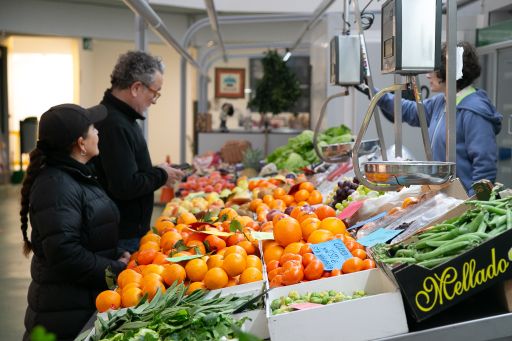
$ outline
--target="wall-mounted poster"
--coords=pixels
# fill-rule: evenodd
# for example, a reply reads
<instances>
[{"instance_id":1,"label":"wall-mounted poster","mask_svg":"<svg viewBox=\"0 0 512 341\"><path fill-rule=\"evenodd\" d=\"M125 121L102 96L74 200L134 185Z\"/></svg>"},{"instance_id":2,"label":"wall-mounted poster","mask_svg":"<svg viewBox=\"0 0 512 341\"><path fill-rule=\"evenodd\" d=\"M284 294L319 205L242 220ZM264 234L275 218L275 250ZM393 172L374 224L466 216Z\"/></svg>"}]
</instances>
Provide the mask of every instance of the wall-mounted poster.
<instances>
[{"instance_id":1,"label":"wall-mounted poster","mask_svg":"<svg viewBox=\"0 0 512 341\"><path fill-rule=\"evenodd\" d=\"M245 69L231 68L215 68L215 98L244 98L245 78Z\"/></svg>"}]
</instances>

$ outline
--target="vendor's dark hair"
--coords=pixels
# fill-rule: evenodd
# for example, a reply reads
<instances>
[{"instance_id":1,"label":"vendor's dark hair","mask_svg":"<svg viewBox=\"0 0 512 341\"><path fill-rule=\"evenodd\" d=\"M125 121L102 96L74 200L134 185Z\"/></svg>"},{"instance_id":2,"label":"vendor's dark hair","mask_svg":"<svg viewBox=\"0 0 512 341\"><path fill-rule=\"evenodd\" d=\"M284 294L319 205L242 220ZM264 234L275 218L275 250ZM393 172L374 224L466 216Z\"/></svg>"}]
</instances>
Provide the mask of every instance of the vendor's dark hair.
<instances>
[{"instance_id":1,"label":"vendor's dark hair","mask_svg":"<svg viewBox=\"0 0 512 341\"><path fill-rule=\"evenodd\" d=\"M32 244L28 237L27 231L28 227L28 215L30 207L30 194L33 183L46 163L46 152L43 151L45 144L38 140L38 146L29 155L29 162L22 185L21 194L21 207L20 214L21 230L23 238L23 255L28 256L33 249ZM59 153L65 152L69 155L76 142L73 142L72 144L64 148ZM86 131L81 134L83 138L87 138L89 126Z\"/></svg>"},{"instance_id":2,"label":"vendor's dark hair","mask_svg":"<svg viewBox=\"0 0 512 341\"><path fill-rule=\"evenodd\" d=\"M163 74L164 70L164 66L163 63L159 57L155 57L143 51L129 51L119 57L111 75L111 82L112 88L121 89L129 88L134 82L139 81L147 85L151 85L154 81L156 71L157 71Z\"/></svg>"},{"instance_id":3,"label":"vendor's dark hair","mask_svg":"<svg viewBox=\"0 0 512 341\"><path fill-rule=\"evenodd\" d=\"M457 81L456 87L458 92L459 91L470 85L479 77L481 72L481 68L476 50L468 41L462 41L457 43L457 47L463 47L464 51L463 56L463 77ZM440 69L437 73L437 77L441 79L443 83L446 82L446 61L447 45L445 42L442 46L441 59L441 65Z\"/></svg>"},{"instance_id":4,"label":"vendor's dark hair","mask_svg":"<svg viewBox=\"0 0 512 341\"><path fill-rule=\"evenodd\" d=\"M28 237L27 233L28 225L28 219L30 195L31 188L33 183L35 179L38 175L41 169L44 165L46 157L44 153L38 148L35 148L30 154L30 161L26 171L26 175L24 179L22 184L21 195L21 208L20 213L21 229L24 243L23 248L23 252L26 257L32 250L32 244Z\"/></svg>"}]
</instances>

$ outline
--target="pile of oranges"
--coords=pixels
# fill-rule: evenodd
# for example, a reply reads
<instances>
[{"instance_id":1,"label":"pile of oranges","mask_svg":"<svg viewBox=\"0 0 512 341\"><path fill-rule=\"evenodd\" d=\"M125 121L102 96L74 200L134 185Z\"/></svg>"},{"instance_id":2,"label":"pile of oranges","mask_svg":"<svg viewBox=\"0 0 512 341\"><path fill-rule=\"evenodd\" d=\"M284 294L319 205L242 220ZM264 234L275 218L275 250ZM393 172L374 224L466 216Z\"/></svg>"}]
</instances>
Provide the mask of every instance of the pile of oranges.
<instances>
[{"instance_id":1,"label":"pile of oranges","mask_svg":"<svg viewBox=\"0 0 512 341\"><path fill-rule=\"evenodd\" d=\"M336 218L334 209L326 205L322 205L311 211L307 206L297 206L291 211L290 216L283 214L275 215L272 221L266 224L273 226L274 241L264 241L263 246L263 256L266 266L267 275L272 287L295 284L303 281L307 281L375 268L375 263L367 257L364 247L355 240L346 230L345 224L340 219ZM351 253L353 257L345 261L340 269L335 269L331 271L325 271L322 262L315 257L310 245L332 240L333 239L340 239Z\"/></svg>"},{"instance_id":2,"label":"pile of oranges","mask_svg":"<svg viewBox=\"0 0 512 341\"><path fill-rule=\"evenodd\" d=\"M296 206L314 205L321 204L323 200L322 194L318 191L312 183L307 181L303 181L294 188L292 186L293 191L291 190L287 192L284 187L276 187L272 190L272 194L266 194L261 197L263 198L256 198L251 201L248 208L257 214L257 220L260 222L267 222L267 214L272 210L277 210L284 212L287 207Z\"/></svg>"},{"instance_id":3,"label":"pile of oranges","mask_svg":"<svg viewBox=\"0 0 512 341\"><path fill-rule=\"evenodd\" d=\"M168 217L160 217L155 224L155 232L151 231L141 238L138 251L133 253L126 269L119 274L117 280L118 289L105 291L96 297L96 308L101 312L110 309L135 306L145 294L150 301L158 290L165 292L166 288L176 282L189 284L188 293L201 289L213 290L236 285L249 283L262 280L262 263L256 241L250 241L241 233L236 233L226 237L198 232L189 229L190 224L197 222L195 216L188 212L184 212L178 217L176 226ZM237 220L245 231L249 232L256 223L249 217L241 217L232 208L225 208L219 214L223 221L206 229L220 231L229 231L229 226L232 220ZM189 256L201 253L202 257L176 263L170 262L167 258L172 257ZM187 247L187 251L178 251ZM181 246L179 250L174 247Z\"/></svg>"}]
</instances>

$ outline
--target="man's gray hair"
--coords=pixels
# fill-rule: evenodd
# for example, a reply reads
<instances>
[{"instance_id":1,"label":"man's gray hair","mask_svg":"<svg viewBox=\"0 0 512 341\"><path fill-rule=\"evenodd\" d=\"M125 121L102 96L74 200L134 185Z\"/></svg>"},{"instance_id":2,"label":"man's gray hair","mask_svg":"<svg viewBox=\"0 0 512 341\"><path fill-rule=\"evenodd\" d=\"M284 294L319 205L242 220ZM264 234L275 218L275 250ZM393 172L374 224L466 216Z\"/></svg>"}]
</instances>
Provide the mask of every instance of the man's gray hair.
<instances>
[{"instance_id":1,"label":"man's gray hair","mask_svg":"<svg viewBox=\"0 0 512 341\"><path fill-rule=\"evenodd\" d=\"M164 70L164 65L160 57L156 57L142 51L130 51L120 56L111 74L111 82L112 88L121 89L129 88L134 82L139 81L149 86L153 83L157 71L163 74Z\"/></svg>"}]
</instances>

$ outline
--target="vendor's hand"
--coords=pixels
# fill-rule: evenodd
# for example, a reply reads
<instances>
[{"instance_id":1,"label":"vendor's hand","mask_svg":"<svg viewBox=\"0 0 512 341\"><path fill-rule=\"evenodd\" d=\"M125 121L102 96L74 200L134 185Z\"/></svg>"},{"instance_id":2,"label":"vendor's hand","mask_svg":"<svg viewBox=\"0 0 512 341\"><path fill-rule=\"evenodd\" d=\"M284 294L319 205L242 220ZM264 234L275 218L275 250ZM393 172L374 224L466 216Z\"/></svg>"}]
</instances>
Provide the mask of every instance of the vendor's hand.
<instances>
[{"instance_id":1,"label":"vendor's hand","mask_svg":"<svg viewBox=\"0 0 512 341\"><path fill-rule=\"evenodd\" d=\"M164 163L157 166L165 170L167 174L168 178L165 185L171 187L175 182L179 181L183 178L184 174L181 170L171 167L168 163Z\"/></svg>"},{"instance_id":2,"label":"vendor's hand","mask_svg":"<svg viewBox=\"0 0 512 341\"><path fill-rule=\"evenodd\" d=\"M129 261L131 256L129 252L125 251L125 253L124 251L118 260L119 261L125 263L123 264L128 264Z\"/></svg>"}]
</instances>

